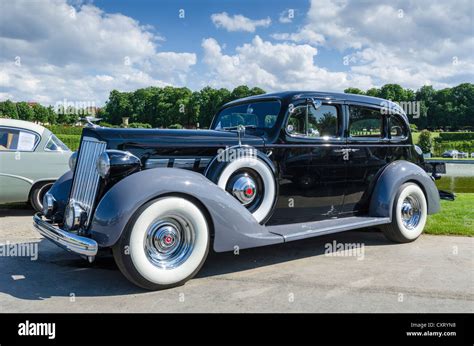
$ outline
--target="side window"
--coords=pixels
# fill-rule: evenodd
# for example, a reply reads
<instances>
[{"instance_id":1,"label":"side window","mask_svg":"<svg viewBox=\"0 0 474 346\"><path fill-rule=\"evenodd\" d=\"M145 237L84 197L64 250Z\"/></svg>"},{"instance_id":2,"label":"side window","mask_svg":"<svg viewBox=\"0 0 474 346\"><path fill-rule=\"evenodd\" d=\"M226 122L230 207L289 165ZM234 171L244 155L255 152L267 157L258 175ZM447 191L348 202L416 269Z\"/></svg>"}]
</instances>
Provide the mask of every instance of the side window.
<instances>
[{"instance_id":1,"label":"side window","mask_svg":"<svg viewBox=\"0 0 474 346\"><path fill-rule=\"evenodd\" d=\"M50 151L69 151L69 148L58 138L53 134L54 135L51 135L46 145L45 146L45 150Z\"/></svg>"},{"instance_id":2,"label":"side window","mask_svg":"<svg viewBox=\"0 0 474 346\"><path fill-rule=\"evenodd\" d=\"M377 109L360 106L350 106L349 127L349 133L351 137L360 137L381 138L385 135L383 130L384 124L383 117L380 111Z\"/></svg>"},{"instance_id":3,"label":"side window","mask_svg":"<svg viewBox=\"0 0 474 346\"><path fill-rule=\"evenodd\" d=\"M337 107L332 105L322 105L319 109L314 109L314 107L307 105L296 107L290 115L287 125L287 131L289 135L309 138L332 137L338 137L338 114Z\"/></svg>"},{"instance_id":4,"label":"side window","mask_svg":"<svg viewBox=\"0 0 474 346\"><path fill-rule=\"evenodd\" d=\"M407 132L406 127L404 123L398 116L394 115L392 115L389 119L390 138L397 139L399 139L406 138L407 134Z\"/></svg>"},{"instance_id":5,"label":"side window","mask_svg":"<svg viewBox=\"0 0 474 346\"><path fill-rule=\"evenodd\" d=\"M6 128L0 128L0 151L34 151L35 146L39 139L39 136L27 131L22 131L18 129Z\"/></svg>"}]
</instances>

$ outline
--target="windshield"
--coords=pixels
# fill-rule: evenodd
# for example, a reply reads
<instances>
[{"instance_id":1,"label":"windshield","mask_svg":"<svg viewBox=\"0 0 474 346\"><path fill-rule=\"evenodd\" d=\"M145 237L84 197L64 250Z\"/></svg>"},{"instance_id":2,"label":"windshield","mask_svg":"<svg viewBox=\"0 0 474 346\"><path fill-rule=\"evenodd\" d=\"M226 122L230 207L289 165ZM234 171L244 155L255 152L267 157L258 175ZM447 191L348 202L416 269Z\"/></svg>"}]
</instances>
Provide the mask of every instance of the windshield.
<instances>
[{"instance_id":1,"label":"windshield","mask_svg":"<svg viewBox=\"0 0 474 346\"><path fill-rule=\"evenodd\" d=\"M222 129L233 128L240 125L261 129L271 129L275 124L281 106L279 101L267 101L265 102L257 102L238 105L223 109L217 116L215 128L216 130Z\"/></svg>"}]
</instances>

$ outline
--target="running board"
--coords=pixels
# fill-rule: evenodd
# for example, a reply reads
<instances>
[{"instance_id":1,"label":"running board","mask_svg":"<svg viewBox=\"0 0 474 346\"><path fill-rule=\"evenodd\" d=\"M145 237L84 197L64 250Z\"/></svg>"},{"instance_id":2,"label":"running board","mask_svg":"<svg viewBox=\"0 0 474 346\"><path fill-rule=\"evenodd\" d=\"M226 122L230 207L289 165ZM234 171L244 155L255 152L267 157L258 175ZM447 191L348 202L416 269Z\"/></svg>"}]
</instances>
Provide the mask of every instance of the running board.
<instances>
[{"instance_id":1,"label":"running board","mask_svg":"<svg viewBox=\"0 0 474 346\"><path fill-rule=\"evenodd\" d=\"M307 238L334 233L369 227L390 223L391 219L388 217L376 217L354 216L352 217L340 218L306 223L302 223L282 225L268 226L266 227L269 232L283 237L285 242Z\"/></svg>"}]
</instances>

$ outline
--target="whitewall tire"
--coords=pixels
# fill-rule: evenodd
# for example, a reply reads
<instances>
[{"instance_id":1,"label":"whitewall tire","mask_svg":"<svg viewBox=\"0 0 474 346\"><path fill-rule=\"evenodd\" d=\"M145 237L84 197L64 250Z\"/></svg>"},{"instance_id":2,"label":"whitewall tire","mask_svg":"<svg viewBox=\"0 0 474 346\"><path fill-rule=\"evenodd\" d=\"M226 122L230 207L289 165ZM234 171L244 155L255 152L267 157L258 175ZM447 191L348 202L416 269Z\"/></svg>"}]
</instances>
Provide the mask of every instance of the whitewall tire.
<instances>
[{"instance_id":1,"label":"whitewall tire","mask_svg":"<svg viewBox=\"0 0 474 346\"><path fill-rule=\"evenodd\" d=\"M176 196L167 196L151 201L140 208L132 219L118 243L113 248L114 257L120 270L131 281L141 287L154 290L176 286L183 284L194 276L202 266L208 254L210 241L209 228L205 215L197 204L185 198Z\"/></svg>"},{"instance_id":2,"label":"whitewall tire","mask_svg":"<svg viewBox=\"0 0 474 346\"><path fill-rule=\"evenodd\" d=\"M243 175L250 180L252 185L256 187L254 192L256 199L249 204L245 204L246 200L240 197L240 202L246 206L258 222L262 222L267 219L273 209L276 197L276 185L273 172L267 164L257 157L251 158L246 157L234 160L230 162L224 167L219 176L217 181L217 185L235 196L235 186L231 180L239 174ZM235 184L238 184L237 179ZM254 202L258 202L253 205Z\"/></svg>"},{"instance_id":3,"label":"whitewall tire","mask_svg":"<svg viewBox=\"0 0 474 346\"><path fill-rule=\"evenodd\" d=\"M411 242L418 238L422 233L427 220L427 205L426 198L422 189L416 183L404 183L399 189L394 201L392 212L392 221L389 225L384 225L382 229L386 237L390 240L401 243Z\"/></svg>"}]
</instances>

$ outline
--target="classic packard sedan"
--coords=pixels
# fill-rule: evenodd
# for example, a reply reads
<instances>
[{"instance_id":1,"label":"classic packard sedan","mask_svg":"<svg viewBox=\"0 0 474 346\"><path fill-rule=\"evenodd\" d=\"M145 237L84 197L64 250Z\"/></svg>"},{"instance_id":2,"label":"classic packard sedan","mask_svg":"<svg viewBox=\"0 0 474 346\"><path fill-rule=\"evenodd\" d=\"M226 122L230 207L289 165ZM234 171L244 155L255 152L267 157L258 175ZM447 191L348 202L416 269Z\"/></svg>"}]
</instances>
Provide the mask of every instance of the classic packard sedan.
<instances>
[{"instance_id":1,"label":"classic packard sedan","mask_svg":"<svg viewBox=\"0 0 474 346\"><path fill-rule=\"evenodd\" d=\"M440 210L439 193L434 183L438 173L427 174L421 150L413 144L406 113L397 105L387 100L358 95L315 92L283 92L240 99L224 105L215 116L209 130L125 129L110 129L93 126L84 128L80 147L71 160L71 170L61 177L45 196L43 212L34 215L34 225L42 235L64 248L92 261L100 249L111 249L117 265L126 278L140 287L154 290L183 284L197 273L203 264L210 249L221 252L281 243L338 232L370 227L380 228L389 240L401 243L413 241L422 233L428 215Z\"/></svg>"}]
</instances>

